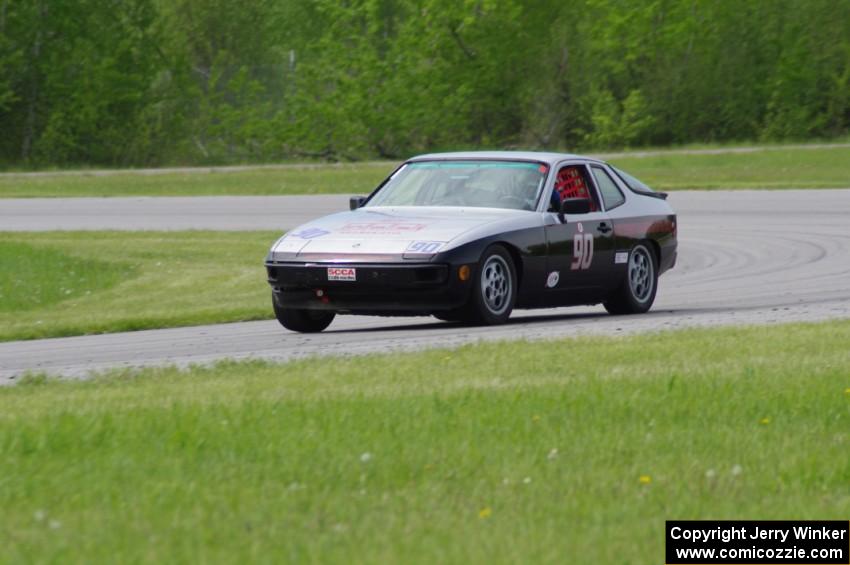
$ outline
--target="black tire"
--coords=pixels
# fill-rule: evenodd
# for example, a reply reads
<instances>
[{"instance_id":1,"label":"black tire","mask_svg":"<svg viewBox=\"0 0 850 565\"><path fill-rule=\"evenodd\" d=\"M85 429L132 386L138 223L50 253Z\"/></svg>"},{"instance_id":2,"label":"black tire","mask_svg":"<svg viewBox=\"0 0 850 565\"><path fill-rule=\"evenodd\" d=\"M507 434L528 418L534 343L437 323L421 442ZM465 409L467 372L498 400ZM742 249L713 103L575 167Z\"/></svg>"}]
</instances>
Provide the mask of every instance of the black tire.
<instances>
[{"instance_id":1,"label":"black tire","mask_svg":"<svg viewBox=\"0 0 850 565\"><path fill-rule=\"evenodd\" d=\"M335 312L319 310L297 309L289 308L278 305L277 300L273 299L273 306L275 315L280 324L285 328L292 331L303 333L315 333L320 332L327 328L335 318Z\"/></svg>"},{"instance_id":2,"label":"black tire","mask_svg":"<svg viewBox=\"0 0 850 565\"><path fill-rule=\"evenodd\" d=\"M647 243L641 242L634 246L629 254L626 270L626 276L621 285L603 304L608 312L616 315L645 313L651 308L657 292L658 278L657 260L654 253Z\"/></svg>"},{"instance_id":3,"label":"black tire","mask_svg":"<svg viewBox=\"0 0 850 565\"><path fill-rule=\"evenodd\" d=\"M494 325L505 323L510 316L516 300L518 280L513 260L509 252L500 245L493 245L485 250L479 263L473 282L472 296L465 310L464 321L481 324Z\"/></svg>"}]
</instances>

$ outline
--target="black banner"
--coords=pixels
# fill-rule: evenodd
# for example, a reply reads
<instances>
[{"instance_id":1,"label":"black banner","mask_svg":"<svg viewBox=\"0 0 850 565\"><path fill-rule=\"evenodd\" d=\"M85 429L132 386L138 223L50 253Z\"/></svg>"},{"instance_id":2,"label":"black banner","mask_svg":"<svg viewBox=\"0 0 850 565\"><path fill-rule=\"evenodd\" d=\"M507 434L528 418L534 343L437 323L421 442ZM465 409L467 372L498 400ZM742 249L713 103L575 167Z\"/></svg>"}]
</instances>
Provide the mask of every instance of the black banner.
<instances>
[{"instance_id":1,"label":"black banner","mask_svg":"<svg viewBox=\"0 0 850 565\"><path fill-rule=\"evenodd\" d=\"M813 565L850 564L850 522L846 521L666 521L666 565L734 564L743 565L804 564Z\"/></svg>"}]
</instances>

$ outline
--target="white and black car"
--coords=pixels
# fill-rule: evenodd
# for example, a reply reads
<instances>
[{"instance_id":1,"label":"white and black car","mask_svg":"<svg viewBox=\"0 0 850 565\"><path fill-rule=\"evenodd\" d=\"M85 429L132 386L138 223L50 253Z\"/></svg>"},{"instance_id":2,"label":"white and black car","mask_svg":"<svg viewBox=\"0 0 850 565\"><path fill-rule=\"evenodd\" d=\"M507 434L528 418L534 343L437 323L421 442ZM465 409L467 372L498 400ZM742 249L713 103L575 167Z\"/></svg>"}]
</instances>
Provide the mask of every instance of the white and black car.
<instances>
[{"instance_id":1,"label":"white and black car","mask_svg":"<svg viewBox=\"0 0 850 565\"><path fill-rule=\"evenodd\" d=\"M287 233L273 245L265 261L276 317L285 328L301 332L323 331L338 314L401 315L432 315L442 320L489 324L505 323L514 308L541 308L602 303L611 314L646 313L655 299L658 276L675 265L677 253L677 219L663 193L653 191L633 177L601 161L577 155L529 152L467 152L423 155L407 160L367 197L351 198L351 210L320 218Z\"/></svg>"}]
</instances>

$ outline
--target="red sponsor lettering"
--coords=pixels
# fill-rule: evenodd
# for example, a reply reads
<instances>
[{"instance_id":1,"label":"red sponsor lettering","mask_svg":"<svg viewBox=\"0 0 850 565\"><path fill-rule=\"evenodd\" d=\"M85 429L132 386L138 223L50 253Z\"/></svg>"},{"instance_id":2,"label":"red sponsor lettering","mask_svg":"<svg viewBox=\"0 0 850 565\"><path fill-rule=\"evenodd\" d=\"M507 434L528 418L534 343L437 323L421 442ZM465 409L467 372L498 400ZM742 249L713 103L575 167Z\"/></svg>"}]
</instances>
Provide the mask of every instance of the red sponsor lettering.
<instances>
[{"instance_id":1,"label":"red sponsor lettering","mask_svg":"<svg viewBox=\"0 0 850 565\"><path fill-rule=\"evenodd\" d=\"M356 268L349 268L329 267L327 270L328 281L356 281Z\"/></svg>"},{"instance_id":2,"label":"red sponsor lettering","mask_svg":"<svg viewBox=\"0 0 850 565\"><path fill-rule=\"evenodd\" d=\"M406 222L365 222L363 223L352 223L344 225L340 230L340 233L349 234L401 234L419 231L427 227L426 224Z\"/></svg>"}]
</instances>

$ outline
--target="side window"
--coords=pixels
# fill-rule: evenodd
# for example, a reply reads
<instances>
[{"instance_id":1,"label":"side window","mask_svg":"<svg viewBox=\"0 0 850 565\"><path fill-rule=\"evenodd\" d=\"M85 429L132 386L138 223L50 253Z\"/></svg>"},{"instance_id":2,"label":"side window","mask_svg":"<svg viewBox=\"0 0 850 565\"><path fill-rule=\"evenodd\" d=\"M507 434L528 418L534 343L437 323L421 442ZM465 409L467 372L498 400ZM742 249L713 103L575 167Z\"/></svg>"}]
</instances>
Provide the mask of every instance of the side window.
<instances>
[{"instance_id":1,"label":"side window","mask_svg":"<svg viewBox=\"0 0 850 565\"><path fill-rule=\"evenodd\" d=\"M595 166L591 168L607 211L625 203L625 198L614 182L605 170Z\"/></svg>"},{"instance_id":2,"label":"side window","mask_svg":"<svg viewBox=\"0 0 850 565\"><path fill-rule=\"evenodd\" d=\"M568 165L559 169L556 179L555 186L555 190L559 195L562 200L569 198L589 198L591 201L591 211L599 211L599 205L597 198L587 177L587 170L585 166L579 165Z\"/></svg>"}]
</instances>

